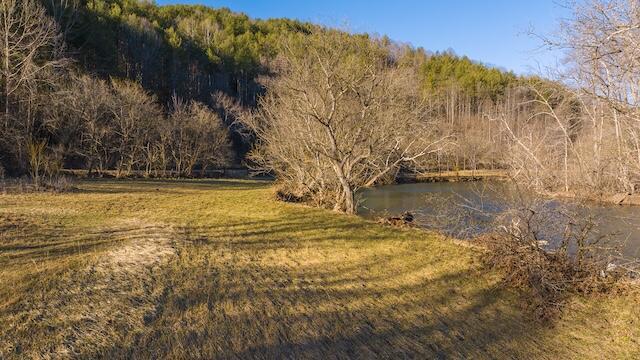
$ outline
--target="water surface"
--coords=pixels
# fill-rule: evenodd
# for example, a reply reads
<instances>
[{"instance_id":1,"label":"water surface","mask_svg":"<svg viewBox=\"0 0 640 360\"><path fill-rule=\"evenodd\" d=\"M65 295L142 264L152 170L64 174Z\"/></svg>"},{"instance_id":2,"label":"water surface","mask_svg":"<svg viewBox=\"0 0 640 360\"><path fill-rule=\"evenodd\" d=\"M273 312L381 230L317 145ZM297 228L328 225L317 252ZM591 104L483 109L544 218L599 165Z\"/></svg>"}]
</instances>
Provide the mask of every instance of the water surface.
<instances>
[{"instance_id":1,"label":"water surface","mask_svg":"<svg viewBox=\"0 0 640 360\"><path fill-rule=\"evenodd\" d=\"M384 186L365 190L361 194L360 215L371 218L401 214L406 211L412 212L416 217L416 221L420 226L437 229L458 237L469 237L484 233L495 227L494 219L509 206L509 202L519 194L513 186L503 182L487 181L489 182L449 182L402 184ZM592 203L580 207L578 213L584 216L592 215L597 225L597 233L607 235L614 242L622 244L622 250L625 257L640 257L640 207L596 204ZM576 203L566 200L549 201L549 206L559 205L572 207Z\"/></svg>"}]
</instances>

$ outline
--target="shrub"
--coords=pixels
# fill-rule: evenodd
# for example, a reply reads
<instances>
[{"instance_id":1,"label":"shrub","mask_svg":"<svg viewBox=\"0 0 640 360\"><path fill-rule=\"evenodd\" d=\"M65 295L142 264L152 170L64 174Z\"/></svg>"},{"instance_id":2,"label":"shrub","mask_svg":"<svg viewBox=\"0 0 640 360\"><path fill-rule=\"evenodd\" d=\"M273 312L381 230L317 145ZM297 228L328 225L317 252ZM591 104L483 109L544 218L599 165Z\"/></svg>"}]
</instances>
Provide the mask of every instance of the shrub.
<instances>
[{"instance_id":1,"label":"shrub","mask_svg":"<svg viewBox=\"0 0 640 360\"><path fill-rule=\"evenodd\" d=\"M281 201L286 202L299 203L305 201L305 196L292 190L283 184L280 184L275 187L274 194L275 199Z\"/></svg>"},{"instance_id":2,"label":"shrub","mask_svg":"<svg viewBox=\"0 0 640 360\"><path fill-rule=\"evenodd\" d=\"M504 274L503 281L507 285L526 290L529 296L525 305L539 318L547 321L558 315L569 297L574 294L584 294L605 293L611 290L624 274L611 264L613 259L619 256L616 247L604 241L608 236L598 233L597 224L586 207L569 207L552 200L534 200L528 203L513 207L503 213L498 219L497 231L482 237L482 241L489 249L484 259L486 265L500 270Z\"/></svg>"},{"instance_id":3,"label":"shrub","mask_svg":"<svg viewBox=\"0 0 640 360\"><path fill-rule=\"evenodd\" d=\"M74 179L69 177L63 176L54 176L47 179L42 185L42 190L58 193L70 192L77 189Z\"/></svg>"},{"instance_id":4,"label":"shrub","mask_svg":"<svg viewBox=\"0 0 640 360\"><path fill-rule=\"evenodd\" d=\"M43 178L40 180L39 184L35 184L32 178L25 177L19 178L14 178L0 179L0 193L22 193L45 192L50 192L59 193L70 192L76 190L75 182L73 178L62 176L52 176Z\"/></svg>"}]
</instances>

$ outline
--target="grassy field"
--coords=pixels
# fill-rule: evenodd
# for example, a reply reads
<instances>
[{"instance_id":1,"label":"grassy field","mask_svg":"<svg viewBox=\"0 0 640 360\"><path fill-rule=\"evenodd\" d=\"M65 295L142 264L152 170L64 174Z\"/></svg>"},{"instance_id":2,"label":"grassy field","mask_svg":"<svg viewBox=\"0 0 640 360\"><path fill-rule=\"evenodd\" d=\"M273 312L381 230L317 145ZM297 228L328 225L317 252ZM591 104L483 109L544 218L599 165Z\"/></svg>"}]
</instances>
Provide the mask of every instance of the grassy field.
<instances>
[{"instance_id":1,"label":"grassy field","mask_svg":"<svg viewBox=\"0 0 640 360\"><path fill-rule=\"evenodd\" d=\"M481 268L476 250L422 231L381 226L359 218L272 200L270 183L242 181L98 181L80 183L77 193L0 195L0 358L132 358L343 358L347 357L496 358L638 358L640 354L640 295L633 293L620 296L573 300L562 318L552 326L535 323L518 305L523 295L497 287L497 277Z\"/></svg>"}]
</instances>

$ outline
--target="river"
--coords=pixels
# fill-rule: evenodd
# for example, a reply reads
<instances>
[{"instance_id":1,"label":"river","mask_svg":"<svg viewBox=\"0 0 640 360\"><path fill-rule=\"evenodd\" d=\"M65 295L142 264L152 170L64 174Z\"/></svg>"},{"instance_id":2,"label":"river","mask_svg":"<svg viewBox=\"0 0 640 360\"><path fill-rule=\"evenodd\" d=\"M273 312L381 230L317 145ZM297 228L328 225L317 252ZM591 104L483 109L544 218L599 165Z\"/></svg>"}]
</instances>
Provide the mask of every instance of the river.
<instances>
[{"instance_id":1,"label":"river","mask_svg":"<svg viewBox=\"0 0 640 360\"><path fill-rule=\"evenodd\" d=\"M407 211L414 214L416 223L420 226L436 229L457 237L471 237L486 232L495 227L495 220L508 206L517 193L512 185L505 182L491 181L479 182L447 182L400 184L383 186L364 190L360 194L359 215L370 218L398 215ZM582 205L566 200L550 200L545 206L563 205L576 210L582 216L592 215L596 225L596 230L599 234L607 235L607 240L619 244L624 257L640 258L640 207L596 204L594 203ZM558 234L550 234L550 238Z\"/></svg>"}]
</instances>

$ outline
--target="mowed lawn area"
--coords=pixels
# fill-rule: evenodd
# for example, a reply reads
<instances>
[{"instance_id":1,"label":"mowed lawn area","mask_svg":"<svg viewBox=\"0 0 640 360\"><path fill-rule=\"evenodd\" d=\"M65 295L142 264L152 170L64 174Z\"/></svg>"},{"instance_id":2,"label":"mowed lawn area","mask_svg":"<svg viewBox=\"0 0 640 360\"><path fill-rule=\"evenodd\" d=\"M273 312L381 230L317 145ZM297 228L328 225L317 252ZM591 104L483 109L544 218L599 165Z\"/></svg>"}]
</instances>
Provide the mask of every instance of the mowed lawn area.
<instances>
[{"instance_id":1,"label":"mowed lawn area","mask_svg":"<svg viewBox=\"0 0 640 360\"><path fill-rule=\"evenodd\" d=\"M270 182L221 180L191 181L83 181L74 193L0 195L0 358L326 358L515 358L640 358L640 296L637 292L616 296L598 296L592 299L575 298L556 324L538 324L519 305L524 294L499 288L497 275L481 268L480 251L423 231L388 227L355 217L273 200Z\"/></svg>"}]
</instances>

